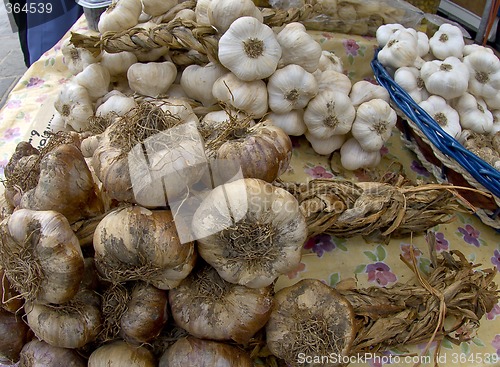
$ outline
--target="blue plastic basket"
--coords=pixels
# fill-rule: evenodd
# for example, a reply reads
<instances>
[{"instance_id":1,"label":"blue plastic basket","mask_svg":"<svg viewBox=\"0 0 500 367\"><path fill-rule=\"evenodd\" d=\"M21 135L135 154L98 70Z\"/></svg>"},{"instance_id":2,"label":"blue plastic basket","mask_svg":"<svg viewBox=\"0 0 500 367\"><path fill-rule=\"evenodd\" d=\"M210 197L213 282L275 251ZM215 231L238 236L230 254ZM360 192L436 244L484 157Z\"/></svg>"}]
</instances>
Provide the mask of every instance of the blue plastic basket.
<instances>
[{"instance_id":1,"label":"blue plastic basket","mask_svg":"<svg viewBox=\"0 0 500 367\"><path fill-rule=\"evenodd\" d=\"M422 133L430 144L434 145L431 147L435 152L436 148L444 156L457 163L453 166L459 166L463 171L467 172L469 177L463 176L472 186L487 191L496 197L497 208L500 201L500 172L483 160L465 148L455 139L444 131L434 119L426 112L397 84L378 60L376 52L371 64L375 76L379 84L387 90L393 102L419 130L422 134L417 134L423 137ZM488 215L491 219L500 221L500 208ZM453 170L454 167L447 167ZM471 178L475 181L471 183Z\"/></svg>"}]
</instances>

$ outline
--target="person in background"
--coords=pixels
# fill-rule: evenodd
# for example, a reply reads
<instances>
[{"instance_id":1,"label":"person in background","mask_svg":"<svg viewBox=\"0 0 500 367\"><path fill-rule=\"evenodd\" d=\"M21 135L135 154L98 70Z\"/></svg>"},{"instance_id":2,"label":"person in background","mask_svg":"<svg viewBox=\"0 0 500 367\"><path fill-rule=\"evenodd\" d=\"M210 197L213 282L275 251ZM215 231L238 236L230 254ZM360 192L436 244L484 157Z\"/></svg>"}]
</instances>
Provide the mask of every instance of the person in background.
<instances>
[{"instance_id":1,"label":"person in background","mask_svg":"<svg viewBox=\"0 0 500 367\"><path fill-rule=\"evenodd\" d=\"M18 27L19 37L26 65L28 67L36 61L48 50L54 46L80 17L83 13L83 9L73 0L9 0L10 5L10 11Z\"/></svg>"}]
</instances>

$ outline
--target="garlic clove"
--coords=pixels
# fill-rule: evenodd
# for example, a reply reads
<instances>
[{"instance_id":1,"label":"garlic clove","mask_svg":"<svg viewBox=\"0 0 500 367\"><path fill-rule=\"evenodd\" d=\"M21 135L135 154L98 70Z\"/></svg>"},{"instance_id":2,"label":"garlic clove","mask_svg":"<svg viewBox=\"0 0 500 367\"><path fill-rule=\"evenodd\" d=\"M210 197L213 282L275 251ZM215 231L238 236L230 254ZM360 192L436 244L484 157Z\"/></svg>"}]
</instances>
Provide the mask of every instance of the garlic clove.
<instances>
[{"instance_id":1,"label":"garlic clove","mask_svg":"<svg viewBox=\"0 0 500 367\"><path fill-rule=\"evenodd\" d=\"M324 155L328 155L341 148L346 139L346 135L335 135L329 138L319 138L308 133L305 134L306 139L310 142L313 149L317 154Z\"/></svg>"}]
</instances>

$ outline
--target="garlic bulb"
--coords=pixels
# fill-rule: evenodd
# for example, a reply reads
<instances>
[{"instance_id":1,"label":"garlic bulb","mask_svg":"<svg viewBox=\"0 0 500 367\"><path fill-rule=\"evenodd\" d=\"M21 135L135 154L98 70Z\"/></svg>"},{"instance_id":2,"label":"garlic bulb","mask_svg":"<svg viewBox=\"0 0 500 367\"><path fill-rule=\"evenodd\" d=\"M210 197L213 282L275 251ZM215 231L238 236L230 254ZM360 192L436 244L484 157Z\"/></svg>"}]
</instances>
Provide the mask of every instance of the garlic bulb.
<instances>
[{"instance_id":1,"label":"garlic bulb","mask_svg":"<svg viewBox=\"0 0 500 367\"><path fill-rule=\"evenodd\" d=\"M80 85L86 88L89 94L90 98L94 100L94 101L103 96L107 93L109 89L110 79L110 74L108 70L99 63L95 63L88 66L81 72L75 76L74 80Z\"/></svg>"},{"instance_id":2,"label":"garlic bulb","mask_svg":"<svg viewBox=\"0 0 500 367\"><path fill-rule=\"evenodd\" d=\"M435 95L431 95L428 99L419 103L419 106L429 114L439 125L444 131L454 138L459 136L462 130L460 123L460 120L458 112L448 104L444 98Z\"/></svg>"},{"instance_id":3,"label":"garlic bulb","mask_svg":"<svg viewBox=\"0 0 500 367\"><path fill-rule=\"evenodd\" d=\"M147 96L154 97L166 93L174 81L177 75L177 70L176 65L169 61L164 62L136 63L128 67L127 76L131 89L140 94Z\"/></svg>"},{"instance_id":4,"label":"garlic bulb","mask_svg":"<svg viewBox=\"0 0 500 367\"><path fill-rule=\"evenodd\" d=\"M304 112L301 108L301 110L293 110L289 112L281 114L276 113L272 112L267 115L266 121L273 125L278 127L282 129L286 134L293 136L298 136L302 135L306 132L307 128L305 124L303 118Z\"/></svg>"},{"instance_id":5,"label":"garlic bulb","mask_svg":"<svg viewBox=\"0 0 500 367\"><path fill-rule=\"evenodd\" d=\"M64 215L71 224L78 220L95 216L103 212L102 204L97 194L97 189L90 171L80 150L74 144L62 144L45 155L40 162L40 173L35 186L23 193L19 204L20 208L36 210L54 210Z\"/></svg>"},{"instance_id":6,"label":"garlic bulb","mask_svg":"<svg viewBox=\"0 0 500 367\"><path fill-rule=\"evenodd\" d=\"M78 239L73 232L66 218L59 213L52 211L34 211L26 209L19 209L1 223L0 232L2 243L0 247L0 264L13 287L27 300L37 300L37 302L60 304L68 301L75 296L83 276L84 263L82 251Z\"/></svg>"},{"instance_id":7,"label":"garlic bulb","mask_svg":"<svg viewBox=\"0 0 500 367\"><path fill-rule=\"evenodd\" d=\"M463 56L465 57L476 51L484 51L494 54L494 53L493 49L477 44L473 44L475 43L471 44L466 44L464 47L463 52Z\"/></svg>"},{"instance_id":8,"label":"garlic bulb","mask_svg":"<svg viewBox=\"0 0 500 367\"><path fill-rule=\"evenodd\" d=\"M355 138L350 138L343 144L340 150L341 162L342 165L345 169L353 171L362 168L371 168L376 167L380 163L381 159L381 155L379 151L375 151L369 152L363 149L359 143Z\"/></svg>"},{"instance_id":9,"label":"garlic bulb","mask_svg":"<svg viewBox=\"0 0 500 367\"><path fill-rule=\"evenodd\" d=\"M277 35L277 39L282 50L282 54L278 64L280 68L287 65L293 64L301 66L302 68L311 73L317 70L322 53L322 49L319 43L314 40L307 32L305 26L297 22L293 22L287 24Z\"/></svg>"},{"instance_id":10,"label":"garlic bulb","mask_svg":"<svg viewBox=\"0 0 500 367\"><path fill-rule=\"evenodd\" d=\"M349 97L345 93L326 90L324 90L311 100L305 110L304 117L304 121L310 134L314 136L326 138L335 135L343 135L349 132L355 117L356 112Z\"/></svg>"},{"instance_id":11,"label":"garlic bulb","mask_svg":"<svg viewBox=\"0 0 500 367\"><path fill-rule=\"evenodd\" d=\"M208 144L212 141L220 137L221 133L222 133L236 124L239 119L241 121L247 118L244 114L229 110L221 110L219 111L212 111L207 113L198 124L198 129L206 144Z\"/></svg>"},{"instance_id":12,"label":"garlic bulb","mask_svg":"<svg viewBox=\"0 0 500 367\"><path fill-rule=\"evenodd\" d=\"M352 135L359 143L363 150L371 152L380 150L385 142L390 138L392 131L396 124L397 116L395 112L386 101L379 99L373 99L359 105L356 113L356 117L352 125Z\"/></svg>"},{"instance_id":13,"label":"garlic bulb","mask_svg":"<svg viewBox=\"0 0 500 367\"><path fill-rule=\"evenodd\" d=\"M253 367L254 365L250 357L242 350L231 345L212 341L199 339L189 336L178 340L164 352L159 361L159 367L211 366Z\"/></svg>"},{"instance_id":14,"label":"garlic bulb","mask_svg":"<svg viewBox=\"0 0 500 367\"><path fill-rule=\"evenodd\" d=\"M429 40L429 44L431 52L437 59L444 60L451 56L458 58L461 58L465 44L462 32L457 26L444 22Z\"/></svg>"},{"instance_id":15,"label":"garlic bulb","mask_svg":"<svg viewBox=\"0 0 500 367\"><path fill-rule=\"evenodd\" d=\"M417 104L429 97L429 94L425 88L425 84L423 80L420 75L420 70L414 67L403 67L396 70L394 77L395 82L408 93Z\"/></svg>"},{"instance_id":16,"label":"garlic bulb","mask_svg":"<svg viewBox=\"0 0 500 367\"><path fill-rule=\"evenodd\" d=\"M352 102L354 107L358 107L362 103L369 101L373 99L381 99L389 103L390 98L389 94L385 88L379 85L376 85L370 82L361 80L357 82L352 86L349 96Z\"/></svg>"},{"instance_id":17,"label":"garlic bulb","mask_svg":"<svg viewBox=\"0 0 500 367\"><path fill-rule=\"evenodd\" d=\"M144 13L148 14L152 16L157 16L161 15L165 13L176 5L178 4L178 0L142 0L143 8Z\"/></svg>"},{"instance_id":18,"label":"garlic bulb","mask_svg":"<svg viewBox=\"0 0 500 367\"><path fill-rule=\"evenodd\" d=\"M493 126L493 115L488 109L485 102L469 93L465 93L465 94L453 101L453 106L458 113L460 118L460 124L463 129L468 129L481 134L488 134L491 130Z\"/></svg>"},{"instance_id":19,"label":"garlic bulb","mask_svg":"<svg viewBox=\"0 0 500 367\"><path fill-rule=\"evenodd\" d=\"M273 304L273 294L272 285L262 288L255 289L240 285L230 283L222 279L214 268L206 265L191 274L177 287L169 291L169 301L173 317L177 325L188 331L190 335L203 339L222 340L233 340L242 344L248 343L255 333L266 324Z\"/></svg>"},{"instance_id":20,"label":"garlic bulb","mask_svg":"<svg viewBox=\"0 0 500 367\"><path fill-rule=\"evenodd\" d=\"M251 0L212 0L208 3L207 14L209 24L216 28L219 33L221 34L225 32L229 29L233 22L237 21L240 18L252 17L262 24L263 20L263 17L260 11Z\"/></svg>"},{"instance_id":21,"label":"garlic bulb","mask_svg":"<svg viewBox=\"0 0 500 367\"><path fill-rule=\"evenodd\" d=\"M336 92L341 92L347 95L349 94L352 87L351 80L343 73L332 70L326 70L320 73L315 73L318 83L319 91L323 91L328 90Z\"/></svg>"},{"instance_id":22,"label":"garlic bulb","mask_svg":"<svg viewBox=\"0 0 500 367\"><path fill-rule=\"evenodd\" d=\"M121 331L121 337L130 343L139 345L151 341L160 334L161 330L167 321L167 294L164 290L160 290L151 285L139 282L133 287L127 307L127 309L120 319Z\"/></svg>"},{"instance_id":23,"label":"garlic bulb","mask_svg":"<svg viewBox=\"0 0 500 367\"><path fill-rule=\"evenodd\" d=\"M217 79L221 77L229 71L217 63L209 63L205 66L195 65L190 65L185 68L181 75L180 84L187 95L191 98L201 102L206 107L214 105L218 100L213 96L212 91L213 85Z\"/></svg>"},{"instance_id":24,"label":"garlic bulb","mask_svg":"<svg viewBox=\"0 0 500 367\"><path fill-rule=\"evenodd\" d=\"M69 82L63 86L54 104L56 111L60 113L66 125L70 125L75 131L86 131L89 127L89 118L94 115L92 101L86 88L74 82Z\"/></svg>"},{"instance_id":25,"label":"garlic bulb","mask_svg":"<svg viewBox=\"0 0 500 367\"><path fill-rule=\"evenodd\" d=\"M180 243L171 212L167 210L159 210L151 211L136 205L115 210L104 217L98 225L94 234L95 263L100 273L105 279L115 282L142 280L160 289L166 290L177 286L189 273L193 267L196 256L193 243Z\"/></svg>"},{"instance_id":26,"label":"garlic bulb","mask_svg":"<svg viewBox=\"0 0 500 367\"><path fill-rule=\"evenodd\" d=\"M292 144L290 139L286 133L278 127L265 122L256 125L243 131L238 131L237 135L225 142L217 149L216 158L223 162L231 162L236 164L245 178L257 178L268 182L272 182L285 172L289 165L292 153ZM231 179L236 173L229 170L223 171L219 173L227 180Z\"/></svg>"},{"instance_id":27,"label":"garlic bulb","mask_svg":"<svg viewBox=\"0 0 500 367\"><path fill-rule=\"evenodd\" d=\"M66 124L64 119L60 113L55 110L49 126L50 131L54 133L59 132L68 132L75 131L71 126Z\"/></svg>"},{"instance_id":28,"label":"garlic bulb","mask_svg":"<svg viewBox=\"0 0 500 367\"><path fill-rule=\"evenodd\" d=\"M19 361L22 348L29 339L29 328L20 316L0 308L0 337L2 341L0 345L0 364L5 364L9 365L17 363Z\"/></svg>"},{"instance_id":29,"label":"garlic bulb","mask_svg":"<svg viewBox=\"0 0 500 367\"><path fill-rule=\"evenodd\" d=\"M458 58L451 56L442 61L437 60L425 62L421 68L421 77L425 84L425 86L429 93L440 96L448 100L459 97L464 94L467 90L469 82L469 69Z\"/></svg>"},{"instance_id":30,"label":"garlic bulb","mask_svg":"<svg viewBox=\"0 0 500 367\"><path fill-rule=\"evenodd\" d=\"M93 351L88 360L88 367L157 367L157 362L151 352L145 346L134 346L129 344L124 341L119 340L101 346Z\"/></svg>"},{"instance_id":31,"label":"garlic bulb","mask_svg":"<svg viewBox=\"0 0 500 367\"><path fill-rule=\"evenodd\" d=\"M84 48L77 48L70 42L70 38L67 38L63 43L61 47L61 51L63 56L63 61L73 75L75 75L83 71L86 67L99 61L100 56L94 56L91 52Z\"/></svg>"},{"instance_id":32,"label":"garlic bulb","mask_svg":"<svg viewBox=\"0 0 500 367\"><path fill-rule=\"evenodd\" d=\"M356 334L356 326L353 307L348 300L334 289L316 279L304 279L293 285L282 289L275 295L275 304L269 321L266 327L266 337L267 345L272 354L285 360L288 365L295 367L304 365L297 356L349 356ZM317 363L313 362L306 365L313 367L328 366L340 366L336 363Z\"/></svg>"},{"instance_id":33,"label":"garlic bulb","mask_svg":"<svg viewBox=\"0 0 500 367\"><path fill-rule=\"evenodd\" d=\"M419 31L417 33L417 38L418 56L422 58L426 56L429 53L430 49L429 43L429 39L426 33Z\"/></svg>"},{"instance_id":34,"label":"garlic bulb","mask_svg":"<svg viewBox=\"0 0 500 367\"><path fill-rule=\"evenodd\" d=\"M300 66L292 64L284 67L278 70L272 74L268 81L267 86L269 102L269 107L273 112L282 114L287 113L294 109L303 109L308 103L318 92L318 84L315 77Z\"/></svg>"},{"instance_id":35,"label":"garlic bulb","mask_svg":"<svg viewBox=\"0 0 500 367\"><path fill-rule=\"evenodd\" d=\"M322 138L314 136L308 133L305 134L306 139L310 142L313 149L317 154L324 155L328 155L341 148L346 139L346 135L334 135L328 138Z\"/></svg>"},{"instance_id":36,"label":"garlic bulb","mask_svg":"<svg viewBox=\"0 0 500 367\"><path fill-rule=\"evenodd\" d=\"M138 24L142 9L142 5L141 0L119 0L111 4L103 14L101 14L98 24L98 29L101 34L108 32L117 32L129 29Z\"/></svg>"},{"instance_id":37,"label":"garlic bulb","mask_svg":"<svg viewBox=\"0 0 500 367\"><path fill-rule=\"evenodd\" d=\"M500 61L497 56L485 51L476 51L465 57L463 62L469 71L469 92L478 97L493 98L500 93Z\"/></svg>"},{"instance_id":38,"label":"garlic bulb","mask_svg":"<svg viewBox=\"0 0 500 367\"><path fill-rule=\"evenodd\" d=\"M325 50L323 50L320 59L319 58L318 70L322 71L331 70L336 71L340 73L343 73L343 63L341 58L333 53L333 52Z\"/></svg>"},{"instance_id":39,"label":"garlic bulb","mask_svg":"<svg viewBox=\"0 0 500 367\"><path fill-rule=\"evenodd\" d=\"M197 0L196 3L195 8L196 22L201 25L209 25L210 23L208 16L208 9L212 0Z\"/></svg>"},{"instance_id":40,"label":"garlic bulb","mask_svg":"<svg viewBox=\"0 0 500 367\"><path fill-rule=\"evenodd\" d=\"M404 29L395 31L386 44L378 53L378 58L381 64L388 67L397 68L407 66L412 66L418 57L418 37L416 31L412 29Z\"/></svg>"},{"instance_id":41,"label":"garlic bulb","mask_svg":"<svg viewBox=\"0 0 500 367\"><path fill-rule=\"evenodd\" d=\"M102 52L101 65L107 68L111 76L115 76L123 74L126 74L130 66L138 62L137 56L133 52L124 51L116 53L109 53L105 51Z\"/></svg>"},{"instance_id":42,"label":"garlic bulb","mask_svg":"<svg viewBox=\"0 0 500 367\"><path fill-rule=\"evenodd\" d=\"M137 107L137 103L135 101L132 97L127 97L121 93L117 94L116 93L108 98L101 104L97 107L96 112L96 116L105 116L111 114L118 116L122 116L124 115L136 107Z\"/></svg>"},{"instance_id":43,"label":"garlic bulb","mask_svg":"<svg viewBox=\"0 0 500 367\"><path fill-rule=\"evenodd\" d=\"M72 349L62 348L53 346L41 340L33 339L33 340L25 344L21 352L20 359L20 366L41 367L45 366L58 367L86 367L87 364L84 358L78 354L78 352Z\"/></svg>"},{"instance_id":44,"label":"garlic bulb","mask_svg":"<svg viewBox=\"0 0 500 367\"><path fill-rule=\"evenodd\" d=\"M245 16L235 20L219 40L218 49L218 57L221 64L232 72L240 79L244 81L252 81L266 78L273 74L277 67L282 54L282 50L272 29L255 18L249 16Z\"/></svg>"},{"instance_id":45,"label":"garlic bulb","mask_svg":"<svg viewBox=\"0 0 500 367\"><path fill-rule=\"evenodd\" d=\"M253 288L267 287L281 274L285 274L297 266L301 257L301 249L307 236L307 231L305 219L299 208L297 200L286 191L258 179L242 179L219 186L212 190L197 209L193 217L192 226L198 240L198 251L205 261L214 267L222 278L229 282Z\"/></svg>"},{"instance_id":46,"label":"garlic bulb","mask_svg":"<svg viewBox=\"0 0 500 367\"><path fill-rule=\"evenodd\" d=\"M387 44L389 40L397 30L401 30L405 28L403 25L396 23L392 23L388 24L384 24L377 28L376 35L377 42L379 47L383 47Z\"/></svg>"},{"instance_id":47,"label":"garlic bulb","mask_svg":"<svg viewBox=\"0 0 500 367\"><path fill-rule=\"evenodd\" d=\"M241 110L254 118L261 118L268 112L268 98L267 87L264 81L260 80L250 81L242 81L234 73L228 73L215 81L212 91L213 95L218 101L229 104L237 110Z\"/></svg>"},{"instance_id":48,"label":"garlic bulb","mask_svg":"<svg viewBox=\"0 0 500 367\"><path fill-rule=\"evenodd\" d=\"M80 348L87 344L96 340L97 336L101 329L101 321L100 300L98 295L91 290L81 289L75 297L64 304L58 306L39 304L41 303L26 302L25 309L28 325L38 338L53 346L65 348Z\"/></svg>"}]
</instances>

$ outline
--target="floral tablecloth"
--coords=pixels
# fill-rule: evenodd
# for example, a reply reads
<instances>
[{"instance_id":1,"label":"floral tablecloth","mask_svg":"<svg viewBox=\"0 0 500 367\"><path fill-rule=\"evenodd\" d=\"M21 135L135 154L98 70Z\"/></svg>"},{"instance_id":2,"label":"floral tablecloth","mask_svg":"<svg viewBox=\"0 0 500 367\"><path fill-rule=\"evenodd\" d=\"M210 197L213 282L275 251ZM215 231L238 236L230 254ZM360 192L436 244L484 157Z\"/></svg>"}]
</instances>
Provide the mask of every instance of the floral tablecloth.
<instances>
[{"instance_id":1,"label":"floral tablecloth","mask_svg":"<svg viewBox=\"0 0 500 367\"><path fill-rule=\"evenodd\" d=\"M424 235L418 235L404 239L392 239L388 244L378 243L368 243L360 237L341 239L325 235L319 235L307 241L304 247L304 255L299 267L293 272L279 279L277 289L292 284L304 278L317 278L333 286L347 278L356 277L359 287L372 286L390 286L398 282L406 282L412 279L412 274L399 258L400 254L408 258L411 243L415 247L419 267L423 270L428 269L430 262ZM0 113L0 174L3 175L3 167L8 161L17 143L23 140L33 139L35 145L45 141L44 126L52 114L54 101L62 84L72 78L63 61L60 42L31 66L13 90ZM335 154L330 162L329 157L319 156L313 152L306 140L300 138L294 139L294 150L291 168L284 176L284 180L303 181L313 178L327 178L339 175L362 181L371 180L376 176L401 166L412 180L428 181L431 176L419 163L411 152L403 148L399 132L394 131L392 138L384 148L384 158L377 172L344 172ZM483 268L495 268L497 272L496 281L500 284L500 234L482 223L472 215L457 213L453 222L433 228L437 241L437 251L460 250L471 261L482 264ZM500 366L500 305L496 305L494 309L482 319L479 331L470 341L457 346L445 341L441 347L440 366ZM333 51L343 59L347 75L354 81L373 78L369 63L376 47L376 42L369 38L318 32L314 32L314 37L322 44L323 48ZM368 359L350 365L377 367L382 365L383 360ZM77 31L86 27L82 18L71 30ZM415 346L409 351L421 355L424 346ZM410 366L414 364L387 360L395 366ZM434 362L422 359L422 366L431 366Z\"/></svg>"}]
</instances>

